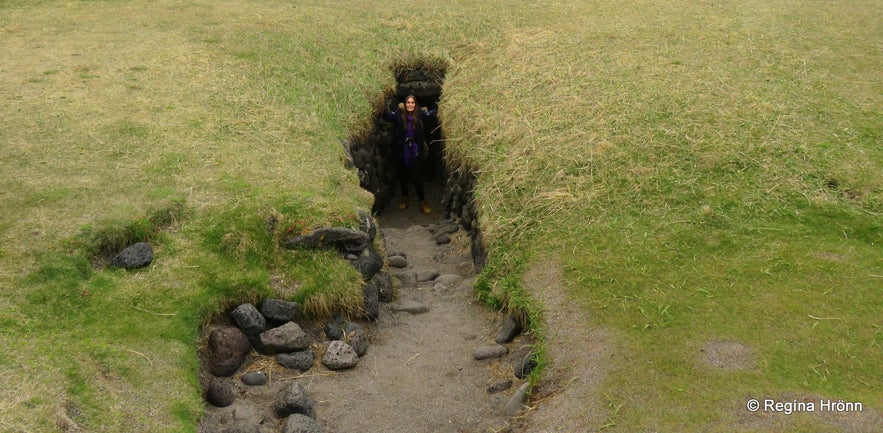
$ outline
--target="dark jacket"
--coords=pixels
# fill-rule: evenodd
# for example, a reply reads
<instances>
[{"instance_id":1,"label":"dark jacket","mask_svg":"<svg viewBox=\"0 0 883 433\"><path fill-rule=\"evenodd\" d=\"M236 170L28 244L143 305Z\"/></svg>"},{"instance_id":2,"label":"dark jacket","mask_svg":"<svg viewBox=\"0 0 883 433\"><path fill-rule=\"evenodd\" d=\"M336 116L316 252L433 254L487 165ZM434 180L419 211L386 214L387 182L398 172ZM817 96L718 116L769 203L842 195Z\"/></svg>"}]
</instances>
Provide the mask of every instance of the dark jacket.
<instances>
[{"instance_id":1,"label":"dark jacket","mask_svg":"<svg viewBox=\"0 0 883 433\"><path fill-rule=\"evenodd\" d=\"M410 167L417 161L424 158L427 150L423 126L423 120L430 117L437 115L437 110L427 110L426 108L419 110L413 130L413 142L407 141L406 124L402 117L400 110L389 110L384 113L384 120L395 124L391 149L396 160L407 167Z\"/></svg>"}]
</instances>

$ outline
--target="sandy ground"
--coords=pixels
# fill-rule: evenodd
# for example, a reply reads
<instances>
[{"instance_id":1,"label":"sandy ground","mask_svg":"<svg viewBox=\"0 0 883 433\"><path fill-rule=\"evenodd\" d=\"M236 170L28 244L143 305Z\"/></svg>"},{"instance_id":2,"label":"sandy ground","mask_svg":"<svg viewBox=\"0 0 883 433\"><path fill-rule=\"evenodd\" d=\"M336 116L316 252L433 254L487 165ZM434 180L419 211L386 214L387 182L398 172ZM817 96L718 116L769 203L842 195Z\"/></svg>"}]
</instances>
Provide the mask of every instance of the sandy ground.
<instances>
[{"instance_id":1,"label":"sandy ground","mask_svg":"<svg viewBox=\"0 0 883 433\"><path fill-rule=\"evenodd\" d=\"M505 393L487 394L488 386L505 378L505 372L498 361L475 361L472 355L478 346L492 344L501 320L498 313L476 304L472 291L474 274L465 235L448 245L437 246L428 226L439 221L440 190L429 188L427 196L433 207L433 214L423 215L415 204L403 211L398 209L396 200L379 220L388 252L406 252L409 264L407 268L391 271L435 271L441 274L459 274L465 279L454 287L442 287L430 282L419 283L417 288L399 288L397 302L382 305L380 319L370 327L372 345L355 370L311 378L303 384L317 399L317 417L327 430L340 433L357 432L499 432L509 429L509 420L502 415L501 408L517 385ZM397 306L410 302L423 304L430 309L426 313L414 315L396 310Z\"/></svg>"}]
</instances>

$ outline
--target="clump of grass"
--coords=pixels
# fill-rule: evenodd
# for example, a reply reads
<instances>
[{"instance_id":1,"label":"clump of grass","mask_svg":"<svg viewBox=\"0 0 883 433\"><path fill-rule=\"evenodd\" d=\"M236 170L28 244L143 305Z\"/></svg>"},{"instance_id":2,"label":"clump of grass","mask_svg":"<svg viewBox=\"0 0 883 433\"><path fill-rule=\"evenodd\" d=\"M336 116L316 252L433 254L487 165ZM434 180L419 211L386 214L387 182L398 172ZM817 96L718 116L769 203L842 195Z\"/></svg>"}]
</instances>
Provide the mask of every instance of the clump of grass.
<instances>
[{"instance_id":1,"label":"clump of grass","mask_svg":"<svg viewBox=\"0 0 883 433\"><path fill-rule=\"evenodd\" d=\"M359 272L348 263L340 258L338 253L334 251L321 251L315 252L293 251L289 252L288 262L291 263L285 271L287 278L299 282L298 290L291 298L299 303L301 312L308 318L327 318L339 313L346 317L360 317L364 309L362 290L363 281ZM302 260L307 253L311 257L310 261Z\"/></svg>"},{"instance_id":2,"label":"clump of grass","mask_svg":"<svg viewBox=\"0 0 883 433\"><path fill-rule=\"evenodd\" d=\"M390 56L389 61L389 68L393 75L399 81L407 81L405 75L413 73L420 73L422 77L433 79L440 83L442 82L451 62L450 56L443 51L437 50L419 51L411 49L397 52Z\"/></svg>"},{"instance_id":3,"label":"clump of grass","mask_svg":"<svg viewBox=\"0 0 883 433\"><path fill-rule=\"evenodd\" d=\"M82 229L78 239L75 243L80 243L86 254L90 256L97 265L105 264L115 255L127 247L138 242L151 242L159 240L163 230L170 229L181 222L186 216L187 209L182 202L176 202L126 222L112 221L104 221L99 223L94 227L89 226Z\"/></svg>"}]
</instances>

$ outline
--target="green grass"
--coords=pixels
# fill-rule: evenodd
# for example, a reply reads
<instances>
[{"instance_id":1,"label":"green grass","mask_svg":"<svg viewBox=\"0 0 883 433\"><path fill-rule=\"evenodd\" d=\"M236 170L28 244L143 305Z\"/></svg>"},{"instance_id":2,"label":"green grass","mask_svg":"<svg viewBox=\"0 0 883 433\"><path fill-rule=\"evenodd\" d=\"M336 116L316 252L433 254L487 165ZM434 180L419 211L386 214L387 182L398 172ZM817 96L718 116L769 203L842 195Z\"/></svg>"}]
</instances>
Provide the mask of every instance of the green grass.
<instances>
[{"instance_id":1,"label":"green grass","mask_svg":"<svg viewBox=\"0 0 883 433\"><path fill-rule=\"evenodd\" d=\"M520 280L538 258L552 257L561 263L569 297L593 318L585 327L602 327L622 341L598 398L609 414L591 425L610 431L748 431L765 427L745 422L747 398L807 395L861 401L878 413L883 405L880 352L883 210L879 1L851 1L839 5L785 1L696 3L687 1L499 3L337 1L327 5L300 2L106 1L0 1L0 48L6 60L0 70L0 325L0 370L7 379L0 393L0 431L58 431L75 422L92 431L193 431L201 410L194 352L200 324L235 304L279 293L302 302L318 314L351 309L359 295L357 273L331 255L284 251L277 246L283 233L329 224L355 225L355 209L371 206L354 173L343 168L339 140L365 125L376 96L394 85L391 68L414 61L448 65L441 109L450 154L481 171L477 192L482 228L490 249L489 265L479 279L481 297L496 306L518 310L540 325L543 311ZM149 269L131 272L92 267L95 254L143 238L157 246L157 260ZM754 368L726 373L703 366L698 351L712 339L738 341L753 350ZM789 426L806 432L830 427L817 417L793 417Z\"/></svg>"}]
</instances>

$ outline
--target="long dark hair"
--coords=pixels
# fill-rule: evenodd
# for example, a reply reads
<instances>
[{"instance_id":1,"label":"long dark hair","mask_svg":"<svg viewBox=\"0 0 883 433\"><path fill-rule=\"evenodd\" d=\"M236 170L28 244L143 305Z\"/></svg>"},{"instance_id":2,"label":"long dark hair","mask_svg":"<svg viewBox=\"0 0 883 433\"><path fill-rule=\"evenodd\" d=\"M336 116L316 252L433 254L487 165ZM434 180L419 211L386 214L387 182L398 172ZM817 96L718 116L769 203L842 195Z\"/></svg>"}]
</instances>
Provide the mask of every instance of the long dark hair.
<instances>
[{"instance_id":1,"label":"long dark hair","mask_svg":"<svg viewBox=\"0 0 883 433\"><path fill-rule=\"evenodd\" d=\"M421 109L418 102L416 97L413 95L407 95L404 99L402 104L401 115L401 119L403 124L407 124L407 108L406 104L409 99L413 99L415 104L414 117L415 123L418 124L422 123L419 115Z\"/></svg>"}]
</instances>

